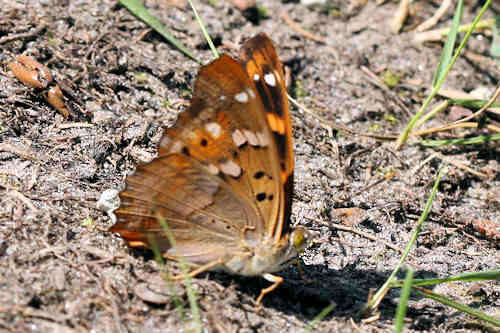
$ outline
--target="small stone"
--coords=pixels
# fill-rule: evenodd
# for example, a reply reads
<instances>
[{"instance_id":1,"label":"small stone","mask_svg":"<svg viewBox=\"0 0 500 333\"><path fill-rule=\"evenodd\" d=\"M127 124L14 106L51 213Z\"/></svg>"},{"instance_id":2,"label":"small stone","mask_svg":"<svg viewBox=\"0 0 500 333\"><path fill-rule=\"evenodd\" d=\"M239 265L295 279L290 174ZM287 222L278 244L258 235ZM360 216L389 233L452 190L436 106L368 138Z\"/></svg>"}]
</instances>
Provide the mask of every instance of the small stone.
<instances>
[{"instance_id":1,"label":"small stone","mask_svg":"<svg viewBox=\"0 0 500 333\"><path fill-rule=\"evenodd\" d=\"M327 2L326 0L301 0L301 4L305 6L325 6Z\"/></svg>"},{"instance_id":2,"label":"small stone","mask_svg":"<svg viewBox=\"0 0 500 333\"><path fill-rule=\"evenodd\" d=\"M101 193L100 197L96 205L97 209L101 210L106 212L114 224L116 221L116 217L113 212L116 209L120 206L120 200L118 191L114 189L107 189Z\"/></svg>"},{"instance_id":3,"label":"small stone","mask_svg":"<svg viewBox=\"0 0 500 333\"><path fill-rule=\"evenodd\" d=\"M138 297L144 301L156 304L163 304L167 303L172 300L173 295L171 294L172 292L176 294L181 297L185 293L183 289L178 283L172 283L171 287L175 290L171 291L167 287L166 281L164 281L159 285L152 284L146 283L140 283L135 287L134 292Z\"/></svg>"}]
</instances>

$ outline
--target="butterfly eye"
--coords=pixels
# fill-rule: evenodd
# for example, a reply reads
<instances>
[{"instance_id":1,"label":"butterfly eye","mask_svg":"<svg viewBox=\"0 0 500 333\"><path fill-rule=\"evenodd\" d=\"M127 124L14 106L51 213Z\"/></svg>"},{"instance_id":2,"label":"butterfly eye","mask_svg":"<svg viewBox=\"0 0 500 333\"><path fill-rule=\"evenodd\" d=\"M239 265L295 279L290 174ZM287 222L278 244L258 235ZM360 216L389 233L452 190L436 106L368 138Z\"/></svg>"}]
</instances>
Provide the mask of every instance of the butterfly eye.
<instances>
[{"instance_id":1,"label":"butterfly eye","mask_svg":"<svg viewBox=\"0 0 500 333\"><path fill-rule=\"evenodd\" d=\"M304 251L305 249L309 244L310 239L310 235L305 229L301 228L297 228L292 232L291 237L291 241L293 245L293 246L296 250L298 254Z\"/></svg>"}]
</instances>

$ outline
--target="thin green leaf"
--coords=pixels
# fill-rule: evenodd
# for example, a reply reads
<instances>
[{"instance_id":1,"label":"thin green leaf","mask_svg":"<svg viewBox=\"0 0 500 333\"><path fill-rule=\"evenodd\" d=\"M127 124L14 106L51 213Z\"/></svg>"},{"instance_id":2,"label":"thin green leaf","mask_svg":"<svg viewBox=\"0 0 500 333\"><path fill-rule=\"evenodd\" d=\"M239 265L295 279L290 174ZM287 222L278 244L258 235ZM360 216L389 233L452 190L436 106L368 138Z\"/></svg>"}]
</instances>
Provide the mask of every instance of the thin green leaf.
<instances>
[{"instance_id":1,"label":"thin green leaf","mask_svg":"<svg viewBox=\"0 0 500 333\"><path fill-rule=\"evenodd\" d=\"M476 318L483 320L496 326L500 327L500 320L477 310L443 296L437 294L427 289L421 288L415 288L414 291L417 295L434 300L468 314Z\"/></svg>"},{"instance_id":2,"label":"thin green leaf","mask_svg":"<svg viewBox=\"0 0 500 333\"><path fill-rule=\"evenodd\" d=\"M197 20L204 35L204 36L208 43L213 53L216 58L219 58L219 55L214 45L212 40L209 35L204 25L202 20L199 16L197 11L191 0L188 0L189 3L192 9L196 19Z\"/></svg>"},{"instance_id":3,"label":"thin green leaf","mask_svg":"<svg viewBox=\"0 0 500 333\"><path fill-rule=\"evenodd\" d=\"M446 69L450 64L457 37L463 10L463 0L459 0L455 13L450 31L448 35L441 54L440 61L437 68L433 81L434 88L438 82L442 79L446 71Z\"/></svg>"},{"instance_id":4,"label":"thin green leaf","mask_svg":"<svg viewBox=\"0 0 500 333\"><path fill-rule=\"evenodd\" d=\"M190 277L186 263L181 256L178 259L182 271L185 277L186 289L193 319L195 325L196 332L201 333L202 331L201 317L199 308L197 302L196 295L191 283L191 277ZM163 217L157 215L157 218L170 243L174 248L176 241L172 234L166 221Z\"/></svg>"},{"instance_id":5,"label":"thin green leaf","mask_svg":"<svg viewBox=\"0 0 500 333\"><path fill-rule=\"evenodd\" d=\"M495 24L494 24L492 29L493 35L492 44L490 49L490 53L492 57L496 58L497 63L500 67L500 17L495 18Z\"/></svg>"},{"instance_id":6,"label":"thin green leaf","mask_svg":"<svg viewBox=\"0 0 500 333\"><path fill-rule=\"evenodd\" d=\"M151 245L151 249L153 252L155 260L160 266L160 270L164 273L168 274L164 258L156 242L153 237L150 237L149 242ZM167 279L167 287L171 295L173 295L173 301L177 310L178 310L181 317L183 318L185 314L184 313L183 302L176 293L173 285L171 280Z\"/></svg>"},{"instance_id":7,"label":"thin green leaf","mask_svg":"<svg viewBox=\"0 0 500 333\"><path fill-rule=\"evenodd\" d=\"M458 281L463 282L472 282L494 280L500 280L500 270L489 270L491 271L477 272L467 273L456 275L451 276L443 278L425 279L414 279L412 284L415 288L415 286L421 286L434 285L443 283L456 282ZM403 281L399 280L391 283L391 287L397 288L403 286Z\"/></svg>"},{"instance_id":8,"label":"thin green leaf","mask_svg":"<svg viewBox=\"0 0 500 333\"><path fill-rule=\"evenodd\" d=\"M307 326L304 331L304 332L311 333L314 326L318 324L321 320L331 312L336 306L335 304L330 304L330 305L323 309Z\"/></svg>"},{"instance_id":9,"label":"thin green leaf","mask_svg":"<svg viewBox=\"0 0 500 333\"><path fill-rule=\"evenodd\" d=\"M488 101L481 100L477 99L451 99L450 102L451 103L455 105L459 105L467 108L478 109L482 108L482 107L488 103ZM500 103L493 103L489 106L492 108L500 108Z\"/></svg>"},{"instance_id":10,"label":"thin green leaf","mask_svg":"<svg viewBox=\"0 0 500 333\"><path fill-rule=\"evenodd\" d=\"M401 333L403 330L404 319L406 315L407 306L409 297L411 290L414 272L412 268L408 268L408 269L399 301L396 314L395 321L395 333Z\"/></svg>"},{"instance_id":11,"label":"thin green leaf","mask_svg":"<svg viewBox=\"0 0 500 333\"><path fill-rule=\"evenodd\" d=\"M479 13L475 18L472 24L457 49L453 57L438 81L433 87L432 91L426 99L423 104L419 110L411 120L403 132L399 137L397 141L395 149L399 150L406 140L410 132L413 128L419 119L424 113L431 101L435 96L443 84L446 77L456 61L465 45L469 39L477 24L480 20L485 11L487 10L491 3L491 0L487 0L481 9Z\"/></svg>"},{"instance_id":12,"label":"thin green leaf","mask_svg":"<svg viewBox=\"0 0 500 333\"><path fill-rule=\"evenodd\" d=\"M142 20L170 42L187 56L199 64L201 64L201 61L191 54L189 50L171 34L167 28L153 15L147 10L139 0L120 0L120 3L132 12L136 16Z\"/></svg>"},{"instance_id":13,"label":"thin green leaf","mask_svg":"<svg viewBox=\"0 0 500 333\"><path fill-rule=\"evenodd\" d=\"M418 143L421 145L427 147L434 147L450 145L458 145L479 144L483 144L487 142L500 140L500 132L499 134L480 136L469 138L454 139L446 140L423 140Z\"/></svg>"},{"instance_id":14,"label":"thin green leaf","mask_svg":"<svg viewBox=\"0 0 500 333\"><path fill-rule=\"evenodd\" d=\"M415 243L424 221L425 221L429 213L439 185L440 181L442 177L445 173L447 168L444 165L440 170L437 177L430 195L428 199L425 207L418 221L414 231L413 230L412 236L398 264L382 287L377 291L371 300L369 300L367 304L361 312L369 312L374 309L378 306L389 289L391 284L399 270L405 261L410 251Z\"/></svg>"}]
</instances>

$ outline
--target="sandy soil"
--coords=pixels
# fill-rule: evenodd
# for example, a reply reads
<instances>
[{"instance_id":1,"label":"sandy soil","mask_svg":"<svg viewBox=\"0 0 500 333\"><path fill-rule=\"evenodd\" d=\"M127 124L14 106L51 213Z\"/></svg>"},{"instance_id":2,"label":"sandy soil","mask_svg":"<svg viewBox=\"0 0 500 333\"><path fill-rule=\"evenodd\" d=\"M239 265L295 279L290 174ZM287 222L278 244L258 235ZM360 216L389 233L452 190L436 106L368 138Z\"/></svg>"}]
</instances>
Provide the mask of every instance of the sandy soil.
<instances>
[{"instance_id":1,"label":"sandy soil","mask_svg":"<svg viewBox=\"0 0 500 333\"><path fill-rule=\"evenodd\" d=\"M184 56L115 1L30 1L29 7L15 0L4 0L0 10L0 331L27 332L190 332L193 324L185 290L180 284L168 289L150 252L129 249L118 235L107 232L112 222L95 204L102 190L123 187L125 174L154 157L162 126L170 126L188 99L199 66ZM380 287L400 258L399 248L404 248L428 197L442 160L437 158L421 163L434 152L411 142L400 151L394 151L392 143L329 131L310 115L292 107L296 160L293 222L319 233L321 238L302 255L306 277L314 283L303 283L295 266L281 273L287 281L256 309L254 301L267 281L210 273L193 280L206 332L300 332L330 302L337 306L316 328L317 332L382 332L390 332L399 292L391 291L380 306L379 319L365 322L356 317L372 289ZM235 54L239 43L264 30L275 41L281 58L292 74L289 92L321 117L359 131L384 134L400 132L426 96L443 44L414 45L412 28L436 12L435 1L414 1L414 13L402 33L394 36L387 25L397 7L393 1L382 4L333 1L331 9L307 8L295 1L259 2L269 16L258 19L254 13L243 13L225 1L203 2L198 9L218 47L224 44L227 52ZM491 144L437 149L443 154L489 176L484 179L452 166L444 177L430 215L409 260L419 279L499 268L498 242L475 231L471 223L485 221L500 225L500 146ZM482 86L492 91L498 83L500 75L488 53L492 35L474 34L464 56L458 60L445 84L447 88L469 91ZM29 54L48 67L63 89L76 114L68 121L45 101L42 92L25 86L13 77L6 65L20 54ZM474 332L484 330L483 326L465 315L429 300L411 299L406 326L408 332ZM166 7L163 1L147 1L148 8L203 62L213 59L190 10ZM496 316L500 305L500 283L447 284L436 287L435 291ZM347 224L336 213L338 208L359 208L360 215L352 227L394 245L396 250L357 234L338 230L331 223ZM302 37L279 18L282 11L315 35L326 38L326 45ZM398 76L400 83L388 91L374 85L364 68L380 77L388 71ZM454 113L449 110L433 119L427 126L439 126L453 119ZM368 190L361 191L392 169L397 176ZM469 0L463 21L470 22L479 9ZM468 129L441 135L476 135L485 131ZM449 26L453 13L450 9L438 26ZM499 16L498 5L486 17ZM174 301L181 300L182 314Z\"/></svg>"}]
</instances>

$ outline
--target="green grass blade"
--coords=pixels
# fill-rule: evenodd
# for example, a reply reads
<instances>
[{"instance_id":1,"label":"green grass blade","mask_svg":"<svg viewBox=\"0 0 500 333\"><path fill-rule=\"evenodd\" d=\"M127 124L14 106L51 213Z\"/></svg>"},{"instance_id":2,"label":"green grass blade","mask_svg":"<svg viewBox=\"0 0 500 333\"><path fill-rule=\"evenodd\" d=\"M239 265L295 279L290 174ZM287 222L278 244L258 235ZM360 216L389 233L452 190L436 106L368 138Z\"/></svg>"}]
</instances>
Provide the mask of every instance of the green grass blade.
<instances>
[{"instance_id":1,"label":"green grass blade","mask_svg":"<svg viewBox=\"0 0 500 333\"><path fill-rule=\"evenodd\" d=\"M139 0L120 0L120 3L132 12L136 16L142 20L176 47L187 56L199 64L201 64L201 61L191 54L189 50L171 34L167 28L153 15L147 10Z\"/></svg>"},{"instance_id":2,"label":"green grass blade","mask_svg":"<svg viewBox=\"0 0 500 333\"><path fill-rule=\"evenodd\" d=\"M444 140L423 140L418 143L425 147L435 147L451 145L460 145L479 144L483 144L491 141L495 141L500 140L500 133L497 134L480 136L469 138L454 139Z\"/></svg>"},{"instance_id":3,"label":"green grass blade","mask_svg":"<svg viewBox=\"0 0 500 333\"><path fill-rule=\"evenodd\" d=\"M150 241L151 249L153 252L155 260L160 266L161 271L168 274L166 270L166 266L165 261L161 252L156 242L151 237ZM171 295L173 295L173 300L175 307L179 312L182 319L185 315L184 313L183 302L176 293L171 280L167 279L167 287Z\"/></svg>"},{"instance_id":4,"label":"green grass blade","mask_svg":"<svg viewBox=\"0 0 500 333\"><path fill-rule=\"evenodd\" d=\"M492 30L493 34L492 44L490 49L490 53L492 57L496 59L497 65L500 66L500 17L496 17Z\"/></svg>"},{"instance_id":5,"label":"green grass blade","mask_svg":"<svg viewBox=\"0 0 500 333\"><path fill-rule=\"evenodd\" d=\"M186 289L193 319L195 325L196 332L200 333L202 332L201 317L199 308L197 302L196 295L191 283L191 278L189 275L188 269L186 264L182 257L179 257L178 260L182 271L185 276ZM168 224L163 217L157 215L157 218L170 243L175 248L175 239L169 228Z\"/></svg>"},{"instance_id":6,"label":"green grass blade","mask_svg":"<svg viewBox=\"0 0 500 333\"><path fill-rule=\"evenodd\" d=\"M461 18L462 18L463 6L463 0L460 0L457 5L457 6L450 30L443 48L438 66L434 76L433 83L433 87L442 79L446 72L446 69L449 65L451 61L453 52L457 37Z\"/></svg>"},{"instance_id":7,"label":"green grass blade","mask_svg":"<svg viewBox=\"0 0 500 333\"><path fill-rule=\"evenodd\" d=\"M307 326L304 330L304 332L309 333L311 333L314 327L318 323L333 310L336 306L335 304L330 304L330 305L323 309Z\"/></svg>"},{"instance_id":8,"label":"green grass blade","mask_svg":"<svg viewBox=\"0 0 500 333\"><path fill-rule=\"evenodd\" d=\"M418 120L424 113L431 101L435 96L443 84L446 77L451 69L455 63L462 50L469 39L477 24L480 20L485 11L488 9L491 4L491 0L487 0L481 9L478 15L474 19L472 24L457 49L454 55L449 64L443 72L439 80L433 87L431 92L424 102L422 106L419 110L411 120L404 131L399 137L397 141L395 149L399 150L406 140L410 132L413 128Z\"/></svg>"},{"instance_id":9,"label":"green grass blade","mask_svg":"<svg viewBox=\"0 0 500 333\"><path fill-rule=\"evenodd\" d=\"M488 270L490 271L478 272L466 273L442 278L424 279L414 279L412 286L423 286L434 285L442 283L447 283L460 281L461 282L475 282L480 281L495 280L500 281L500 270ZM399 288L403 286L403 281L398 280L391 283L391 287Z\"/></svg>"},{"instance_id":10,"label":"green grass blade","mask_svg":"<svg viewBox=\"0 0 500 333\"><path fill-rule=\"evenodd\" d=\"M197 11L191 0L188 0L189 3L192 9L196 19L197 20L204 35L204 36L208 43L210 48L211 48L212 52L216 58L219 58L219 55L214 45L212 40L209 35L204 25L202 20L199 16Z\"/></svg>"},{"instance_id":11,"label":"green grass blade","mask_svg":"<svg viewBox=\"0 0 500 333\"><path fill-rule=\"evenodd\" d=\"M408 269L402 290L397 309L395 320L395 328L394 332L399 333L403 332L404 319L406 315L407 306L409 297L411 290L414 272L412 268L408 268Z\"/></svg>"},{"instance_id":12,"label":"green grass blade","mask_svg":"<svg viewBox=\"0 0 500 333\"><path fill-rule=\"evenodd\" d=\"M441 179L446 172L446 168L444 165L440 170L437 177L430 195L428 199L425 207L419 219L416 227L412 234L412 236L398 264L382 287L377 291L371 300L367 304L361 312L368 312L375 309L380 303L382 299L389 289L392 282L401 267L405 261L411 249L415 243L424 221L425 221L429 213L439 185Z\"/></svg>"},{"instance_id":13,"label":"green grass blade","mask_svg":"<svg viewBox=\"0 0 500 333\"><path fill-rule=\"evenodd\" d=\"M468 314L474 317L485 321L496 326L500 327L500 319L490 316L484 313L472 308L435 293L430 290L422 288L417 288L419 289L414 289L414 293L420 296L431 299L446 305L454 308L460 311Z\"/></svg>"},{"instance_id":14,"label":"green grass blade","mask_svg":"<svg viewBox=\"0 0 500 333\"><path fill-rule=\"evenodd\" d=\"M489 102L487 101L476 99L451 99L450 102L451 103L455 105L459 105L465 107L475 109L479 109L481 108ZM500 108L500 103L492 103L489 108Z\"/></svg>"}]
</instances>

